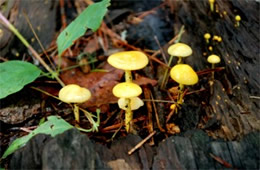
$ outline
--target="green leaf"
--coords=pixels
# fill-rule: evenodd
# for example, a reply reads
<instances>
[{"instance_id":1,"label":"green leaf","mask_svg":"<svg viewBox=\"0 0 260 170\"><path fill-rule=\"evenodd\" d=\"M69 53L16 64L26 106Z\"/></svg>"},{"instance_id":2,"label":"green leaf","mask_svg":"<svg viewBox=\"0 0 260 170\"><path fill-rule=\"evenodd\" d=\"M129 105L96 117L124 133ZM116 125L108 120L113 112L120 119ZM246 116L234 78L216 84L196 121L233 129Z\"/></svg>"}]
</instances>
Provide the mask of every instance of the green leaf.
<instances>
[{"instance_id":1,"label":"green leaf","mask_svg":"<svg viewBox=\"0 0 260 170\"><path fill-rule=\"evenodd\" d=\"M13 61L9 61L2 63L0 63L0 99L4 98L7 96L20 90L26 85L32 82L40 75L41 71L41 70L34 65L30 63L22 61L14 60Z\"/></svg>"},{"instance_id":2,"label":"green leaf","mask_svg":"<svg viewBox=\"0 0 260 170\"><path fill-rule=\"evenodd\" d=\"M14 152L18 149L22 147L34 136L38 134L45 134L50 135L53 137L57 135L62 133L67 130L73 128L73 126L68 123L64 120L55 116L49 116L47 121L31 132L27 135L17 139L12 142L12 143L5 152L2 157L2 159L4 159L8 156Z\"/></svg>"},{"instance_id":3,"label":"green leaf","mask_svg":"<svg viewBox=\"0 0 260 170\"><path fill-rule=\"evenodd\" d=\"M103 1L89 5L80 15L61 32L57 39L58 51L59 55L61 55L63 51L64 51L73 44L73 42L84 34L88 28L92 29L92 31L96 31L99 27L101 23L103 18L107 11L107 8L110 4L110 0L103 0Z\"/></svg>"}]
</instances>

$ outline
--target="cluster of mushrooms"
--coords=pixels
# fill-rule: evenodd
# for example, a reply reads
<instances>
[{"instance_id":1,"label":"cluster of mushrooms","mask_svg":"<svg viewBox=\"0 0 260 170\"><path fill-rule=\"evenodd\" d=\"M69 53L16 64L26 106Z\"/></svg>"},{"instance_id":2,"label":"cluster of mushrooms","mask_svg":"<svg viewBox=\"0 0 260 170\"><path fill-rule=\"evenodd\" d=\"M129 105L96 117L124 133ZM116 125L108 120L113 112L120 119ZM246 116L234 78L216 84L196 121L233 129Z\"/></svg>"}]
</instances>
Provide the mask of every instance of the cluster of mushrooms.
<instances>
[{"instance_id":1,"label":"cluster of mushrooms","mask_svg":"<svg viewBox=\"0 0 260 170\"><path fill-rule=\"evenodd\" d=\"M113 87L112 93L113 91L114 96L118 97L118 104L119 108L125 110L125 126L126 132L130 133L134 132L133 123L133 111L138 109L145 104L138 96L142 94L142 89L137 83L133 83L132 72L130 71L138 70L144 68L148 64L149 60L147 56L143 53L139 51L125 51L113 54L108 57L108 63L114 67L125 71L125 82L120 83ZM172 112L177 112L183 103L184 91L184 87L187 86L196 84L198 81L198 76L191 66L183 63L183 59L191 55L192 51L191 47L186 44L182 43L175 43L168 48L168 52L171 58L176 56L178 59L177 64L172 67L170 71L170 76L173 80L179 84L177 102L171 105ZM91 97L91 93L88 89L81 87L75 84L71 84L64 87L60 90L59 95L60 100L66 103L72 104L75 117L76 123L80 123L79 113L79 109L78 104L86 102ZM220 62L220 59L217 55L213 54L208 57L207 61L212 64L212 69L215 69L215 64ZM214 72L212 72L212 77L210 83L212 86L214 79ZM98 130L96 124L96 129L93 130L97 131ZM95 123L93 120L92 122L93 126ZM86 115L88 119L90 118Z\"/></svg>"}]
</instances>

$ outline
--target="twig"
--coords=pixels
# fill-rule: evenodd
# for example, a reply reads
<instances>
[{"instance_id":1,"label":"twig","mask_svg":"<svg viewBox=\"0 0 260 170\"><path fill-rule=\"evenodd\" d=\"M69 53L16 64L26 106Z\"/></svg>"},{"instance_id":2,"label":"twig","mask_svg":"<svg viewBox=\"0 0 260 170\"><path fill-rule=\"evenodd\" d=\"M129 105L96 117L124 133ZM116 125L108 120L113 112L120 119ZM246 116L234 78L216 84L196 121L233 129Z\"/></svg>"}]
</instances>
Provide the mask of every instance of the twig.
<instances>
[{"instance_id":1,"label":"twig","mask_svg":"<svg viewBox=\"0 0 260 170\"><path fill-rule=\"evenodd\" d=\"M119 124L115 124L102 129L99 131L103 132L116 129L120 127L121 125L121 123L117 123ZM145 120L148 118L145 116L143 116L136 119L133 119L132 122L134 123Z\"/></svg>"},{"instance_id":2,"label":"twig","mask_svg":"<svg viewBox=\"0 0 260 170\"><path fill-rule=\"evenodd\" d=\"M61 0L59 1L60 5L60 10L62 25L62 29L66 28L67 25L66 20L65 11L64 4L64 0Z\"/></svg>"},{"instance_id":3,"label":"twig","mask_svg":"<svg viewBox=\"0 0 260 170\"><path fill-rule=\"evenodd\" d=\"M37 128L39 126L32 126L30 127L20 127L20 130L30 133L32 130Z\"/></svg>"},{"instance_id":4,"label":"twig","mask_svg":"<svg viewBox=\"0 0 260 170\"><path fill-rule=\"evenodd\" d=\"M150 99L142 99L143 101L148 102L152 101L153 102L166 103L177 103L174 101L168 100L164 100Z\"/></svg>"},{"instance_id":5,"label":"twig","mask_svg":"<svg viewBox=\"0 0 260 170\"><path fill-rule=\"evenodd\" d=\"M154 108L155 116L157 124L158 127L161 132L165 132L165 130L161 127L159 119L157 110L156 106L154 102L152 102ZM153 97L151 93L151 97L153 101Z\"/></svg>"},{"instance_id":6,"label":"twig","mask_svg":"<svg viewBox=\"0 0 260 170\"><path fill-rule=\"evenodd\" d=\"M149 101L147 102L146 103L147 113L148 117L148 121L147 125L149 133L151 133L155 130L153 128L152 113L152 106L150 101ZM151 93L150 89L146 86L144 88L144 95L146 99L149 99L151 95L149 94ZM153 137L150 142L150 145L154 145L154 142Z\"/></svg>"},{"instance_id":7,"label":"twig","mask_svg":"<svg viewBox=\"0 0 260 170\"><path fill-rule=\"evenodd\" d=\"M210 152L210 156L219 163L226 167L227 168L232 168L232 165L227 162L219 157L216 156L211 153Z\"/></svg>"},{"instance_id":8,"label":"twig","mask_svg":"<svg viewBox=\"0 0 260 170\"><path fill-rule=\"evenodd\" d=\"M24 16L26 20L29 25L29 26L33 33L35 37L43 52L47 58L51 65L54 70L55 68L55 67L49 56L46 51L41 42L34 29L29 19L27 14L23 11Z\"/></svg>"},{"instance_id":9,"label":"twig","mask_svg":"<svg viewBox=\"0 0 260 170\"><path fill-rule=\"evenodd\" d=\"M140 142L133 148L128 152L128 155L131 155L134 151L138 149L147 141L154 135L155 135L156 131L154 131L150 134L144 139Z\"/></svg>"},{"instance_id":10,"label":"twig","mask_svg":"<svg viewBox=\"0 0 260 170\"><path fill-rule=\"evenodd\" d=\"M260 97L258 96L249 96L250 99L260 99Z\"/></svg>"},{"instance_id":11,"label":"twig","mask_svg":"<svg viewBox=\"0 0 260 170\"><path fill-rule=\"evenodd\" d=\"M167 63L167 60L163 49L162 48L158 39L157 36L154 36L154 38L158 46L163 57L165 63Z\"/></svg>"}]
</instances>

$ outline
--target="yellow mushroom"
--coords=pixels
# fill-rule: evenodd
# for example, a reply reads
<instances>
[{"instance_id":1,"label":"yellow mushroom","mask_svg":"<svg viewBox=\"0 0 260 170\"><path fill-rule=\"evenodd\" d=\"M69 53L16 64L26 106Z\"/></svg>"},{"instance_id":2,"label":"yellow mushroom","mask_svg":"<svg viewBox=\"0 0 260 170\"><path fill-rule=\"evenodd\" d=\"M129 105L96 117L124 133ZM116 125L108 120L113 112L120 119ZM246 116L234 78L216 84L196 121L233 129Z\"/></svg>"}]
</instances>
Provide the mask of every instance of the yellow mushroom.
<instances>
[{"instance_id":1,"label":"yellow mushroom","mask_svg":"<svg viewBox=\"0 0 260 170\"><path fill-rule=\"evenodd\" d=\"M192 67L187 64L177 64L171 69L170 74L171 78L178 83L179 83L179 93L178 97L177 104L182 104L183 97L183 93L184 85L193 85L197 83L198 81L198 76L196 72L192 69Z\"/></svg>"},{"instance_id":2,"label":"yellow mushroom","mask_svg":"<svg viewBox=\"0 0 260 170\"><path fill-rule=\"evenodd\" d=\"M209 33L205 33L204 36L204 37L206 41L206 43L209 43L209 38L210 40L211 36Z\"/></svg>"},{"instance_id":3,"label":"yellow mushroom","mask_svg":"<svg viewBox=\"0 0 260 170\"><path fill-rule=\"evenodd\" d=\"M216 68L215 67L215 64L219 63L221 61L219 56L218 56L214 54L213 54L209 56L208 55L207 61L212 64L212 69ZM214 80L214 71L212 71L211 80L210 79L209 83L211 87L211 95L213 91L212 87Z\"/></svg>"},{"instance_id":4,"label":"yellow mushroom","mask_svg":"<svg viewBox=\"0 0 260 170\"><path fill-rule=\"evenodd\" d=\"M124 98L125 102L124 100L123 102L126 105L124 110L126 110L125 121L125 127L127 132L132 132L133 130L132 124L133 114L131 106L132 106L132 102L131 99L138 96L142 93L142 90L140 86L134 83L130 82L122 82L124 83L120 83L115 86L112 91L115 96L119 98ZM123 105L122 104L122 102L123 101L119 101L119 106ZM134 102L136 102L135 100Z\"/></svg>"},{"instance_id":5,"label":"yellow mushroom","mask_svg":"<svg viewBox=\"0 0 260 170\"><path fill-rule=\"evenodd\" d=\"M83 103L88 100L89 100L91 96L91 92L87 89L79 86L75 84L69 84L62 88L59 92L59 99L64 102L67 103L73 104L74 108L73 107L75 119L77 122L78 123L80 122L79 115L79 109L77 105L78 104Z\"/></svg>"},{"instance_id":6,"label":"yellow mushroom","mask_svg":"<svg viewBox=\"0 0 260 170\"><path fill-rule=\"evenodd\" d=\"M215 63L216 64L220 62L220 57L214 54L213 54L209 56L208 55L207 61L212 64L212 69L216 68L215 67Z\"/></svg>"},{"instance_id":7,"label":"yellow mushroom","mask_svg":"<svg viewBox=\"0 0 260 170\"><path fill-rule=\"evenodd\" d=\"M235 27L239 27L240 24L238 23L242 20L241 19L240 15L236 15L235 18L236 24L235 22Z\"/></svg>"},{"instance_id":8,"label":"yellow mushroom","mask_svg":"<svg viewBox=\"0 0 260 170\"><path fill-rule=\"evenodd\" d=\"M214 10L214 6L215 0L208 0L210 4L210 9L212 13Z\"/></svg>"},{"instance_id":9,"label":"yellow mushroom","mask_svg":"<svg viewBox=\"0 0 260 170\"><path fill-rule=\"evenodd\" d=\"M186 44L182 43L178 43L171 45L168 49L168 53L171 57L169 62L170 62L172 57L174 56L179 58L177 63L179 64L182 63L182 58L184 58L190 56L192 54L192 50L191 47Z\"/></svg>"}]
</instances>

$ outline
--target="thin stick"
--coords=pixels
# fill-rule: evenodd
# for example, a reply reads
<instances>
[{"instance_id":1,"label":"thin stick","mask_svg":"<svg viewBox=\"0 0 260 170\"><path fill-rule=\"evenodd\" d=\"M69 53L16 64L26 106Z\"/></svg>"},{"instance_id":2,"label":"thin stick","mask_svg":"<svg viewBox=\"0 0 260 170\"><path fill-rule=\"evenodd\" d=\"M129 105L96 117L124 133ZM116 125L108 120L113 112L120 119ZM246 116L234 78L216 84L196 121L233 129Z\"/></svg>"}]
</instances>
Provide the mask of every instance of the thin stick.
<instances>
[{"instance_id":1,"label":"thin stick","mask_svg":"<svg viewBox=\"0 0 260 170\"><path fill-rule=\"evenodd\" d=\"M133 148L128 152L128 155L131 155L134 151L138 149L147 141L154 135L155 135L156 131L154 131L150 134L144 139L140 142Z\"/></svg>"},{"instance_id":2,"label":"thin stick","mask_svg":"<svg viewBox=\"0 0 260 170\"><path fill-rule=\"evenodd\" d=\"M158 39L157 36L154 36L154 38L158 46L163 57L165 63L167 63L167 61L163 48L162 48Z\"/></svg>"},{"instance_id":3,"label":"thin stick","mask_svg":"<svg viewBox=\"0 0 260 170\"><path fill-rule=\"evenodd\" d=\"M29 19L27 14L23 11L24 16L26 20L29 25L29 26L33 33L35 37L43 52L47 58L51 65L54 70L55 68L55 67L49 56L46 51L41 42L32 25Z\"/></svg>"},{"instance_id":4,"label":"thin stick","mask_svg":"<svg viewBox=\"0 0 260 170\"><path fill-rule=\"evenodd\" d=\"M250 99L260 99L260 97L258 96L249 96Z\"/></svg>"},{"instance_id":5,"label":"thin stick","mask_svg":"<svg viewBox=\"0 0 260 170\"><path fill-rule=\"evenodd\" d=\"M161 132L165 132L165 130L161 127L158 114L156 106L154 102L152 102L154 108L155 116L157 124L158 127ZM153 97L151 93L151 97L153 101Z\"/></svg>"}]
</instances>

